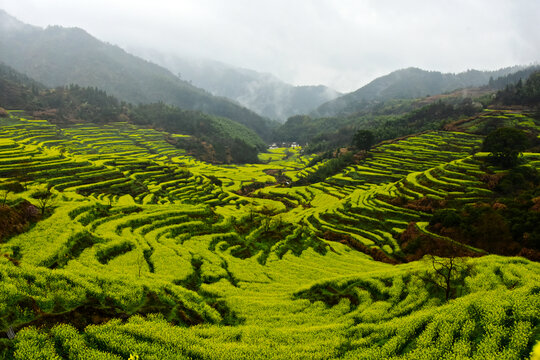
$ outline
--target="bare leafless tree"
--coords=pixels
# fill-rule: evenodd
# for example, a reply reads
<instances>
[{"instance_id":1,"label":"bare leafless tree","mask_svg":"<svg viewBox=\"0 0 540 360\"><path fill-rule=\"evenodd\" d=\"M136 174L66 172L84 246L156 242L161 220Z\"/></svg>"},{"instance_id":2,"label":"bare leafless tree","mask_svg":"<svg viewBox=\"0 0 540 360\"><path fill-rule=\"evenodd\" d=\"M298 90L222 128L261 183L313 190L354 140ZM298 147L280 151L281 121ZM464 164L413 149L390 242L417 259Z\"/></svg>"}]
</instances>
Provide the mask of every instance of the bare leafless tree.
<instances>
[{"instance_id":1,"label":"bare leafless tree","mask_svg":"<svg viewBox=\"0 0 540 360\"><path fill-rule=\"evenodd\" d=\"M465 277L469 276L472 271L472 265L468 258L451 255L447 257L439 257L432 255L426 255L425 260L430 263L430 267L422 277L422 279L434 285L445 293L445 299L447 301L456 294L457 287L463 283Z\"/></svg>"}]
</instances>

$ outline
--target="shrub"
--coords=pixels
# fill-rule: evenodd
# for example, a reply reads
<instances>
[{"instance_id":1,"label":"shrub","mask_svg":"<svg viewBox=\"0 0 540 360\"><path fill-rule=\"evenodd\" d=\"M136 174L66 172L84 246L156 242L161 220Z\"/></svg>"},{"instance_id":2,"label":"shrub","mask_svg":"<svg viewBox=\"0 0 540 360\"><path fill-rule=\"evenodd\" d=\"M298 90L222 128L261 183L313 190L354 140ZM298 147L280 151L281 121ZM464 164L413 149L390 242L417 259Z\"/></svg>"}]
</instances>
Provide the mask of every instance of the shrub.
<instances>
[{"instance_id":1,"label":"shrub","mask_svg":"<svg viewBox=\"0 0 540 360\"><path fill-rule=\"evenodd\" d=\"M456 227L460 226L462 220L460 215L454 210L450 209L443 209L441 210L437 210L433 215L430 221L430 225L434 225L440 223L444 228L452 227Z\"/></svg>"},{"instance_id":2,"label":"shrub","mask_svg":"<svg viewBox=\"0 0 540 360\"><path fill-rule=\"evenodd\" d=\"M502 127L491 132L484 141L483 146L483 151L491 152L491 159L493 163L508 168L513 167L518 164L518 159L522 151L526 149L529 145L528 139L525 133L521 130L514 128Z\"/></svg>"}]
</instances>

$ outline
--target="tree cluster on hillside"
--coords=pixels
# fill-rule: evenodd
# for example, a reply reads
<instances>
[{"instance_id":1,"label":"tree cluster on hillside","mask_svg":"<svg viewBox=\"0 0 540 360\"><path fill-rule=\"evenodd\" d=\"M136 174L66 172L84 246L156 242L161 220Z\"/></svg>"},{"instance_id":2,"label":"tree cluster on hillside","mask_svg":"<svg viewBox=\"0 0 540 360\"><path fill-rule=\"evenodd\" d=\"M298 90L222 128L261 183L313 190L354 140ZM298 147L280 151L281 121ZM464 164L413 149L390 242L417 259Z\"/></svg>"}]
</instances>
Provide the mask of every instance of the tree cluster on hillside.
<instances>
[{"instance_id":1,"label":"tree cluster on hillside","mask_svg":"<svg viewBox=\"0 0 540 360\"><path fill-rule=\"evenodd\" d=\"M431 230L465 244L497 254L512 256L523 256L536 261L540 261L540 197L540 176L535 168L528 166L519 166L508 171L502 176L495 175L485 176L485 180L496 193L496 198L489 203L479 203L467 206L461 209L442 209L435 212L430 222Z\"/></svg>"},{"instance_id":2,"label":"tree cluster on hillside","mask_svg":"<svg viewBox=\"0 0 540 360\"><path fill-rule=\"evenodd\" d=\"M516 84L509 84L502 90L497 93L495 101L498 103L505 105L517 105L536 106L540 106L540 70L531 74L524 83L521 77Z\"/></svg>"},{"instance_id":3,"label":"tree cluster on hillside","mask_svg":"<svg viewBox=\"0 0 540 360\"><path fill-rule=\"evenodd\" d=\"M520 153L529 147L529 142L525 132L516 128L502 127L491 132L484 141L482 150L491 153L490 158L491 161L496 164L508 168L515 166L518 162Z\"/></svg>"},{"instance_id":4,"label":"tree cluster on hillside","mask_svg":"<svg viewBox=\"0 0 540 360\"><path fill-rule=\"evenodd\" d=\"M532 66L525 69L503 76L496 78L490 77L488 84L488 88L496 90L503 90L508 86L512 86L516 84L520 81L526 80L532 74L540 70L540 66Z\"/></svg>"},{"instance_id":5,"label":"tree cluster on hillside","mask_svg":"<svg viewBox=\"0 0 540 360\"><path fill-rule=\"evenodd\" d=\"M76 85L71 85L67 87L58 87L54 89L43 91L38 94L36 102L30 106L27 110L33 110L33 116L64 123L82 122L105 123L129 120L129 112L127 104L119 102L116 98L110 96L104 91L94 88L87 88Z\"/></svg>"},{"instance_id":6,"label":"tree cluster on hillside","mask_svg":"<svg viewBox=\"0 0 540 360\"><path fill-rule=\"evenodd\" d=\"M365 124L376 124L395 119L415 109L412 100L390 100L383 102L374 102L367 104L361 111L357 112L350 116L318 118L307 115L296 115L291 117L280 127L274 130L273 137L275 141L283 141L290 142L295 141L302 144L311 143L315 138L315 142L320 142L328 137L334 137L338 132L342 132L343 138L342 144L350 144L351 136L360 125Z\"/></svg>"},{"instance_id":7,"label":"tree cluster on hillside","mask_svg":"<svg viewBox=\"0 0 540 360\"><path fill-rule=\"evenodd\" d=\"M33 106L33 104L36 100L39 91L46 89L45 86L16 71L9 67L0 63L0 106L15 109L22 109L28 106Z\"/></svg>"},{"instance_id":8,"label":"tree cluster on hillside","mask_svg":"<svg viewBox=\"0 0 540 360\"><path fill-rule=\"evenodd\" d=\"M371 131L367 130L358 130L353 136L352 145L359 150L369 150L372 146L374 143L374 139L375 141L374 135Z\"/></svg>"},{"instance_id":9,"label":"tree cluster on hillside","mask_svg":"<svg viewBox=\"0 0 540 360\"><path fill-rule=\"evenodd\" d=\"M497 254L513 256L523 256L533 260L540 261L540 197L540 175L535 167L526 165L519 166L519 154L528 147L529 142L524 131L514 128L502 127L491 132L485 139L483 145L483 150L492 152L489 161L496 165L511 169L501 173L486 173L481 178L495 194L491 202L479 203L472 204L460 209L451 209L445 208L435 211L430 223L431 229L442 235L447 236L462 243Z\"/></svg>"}]
</instances>

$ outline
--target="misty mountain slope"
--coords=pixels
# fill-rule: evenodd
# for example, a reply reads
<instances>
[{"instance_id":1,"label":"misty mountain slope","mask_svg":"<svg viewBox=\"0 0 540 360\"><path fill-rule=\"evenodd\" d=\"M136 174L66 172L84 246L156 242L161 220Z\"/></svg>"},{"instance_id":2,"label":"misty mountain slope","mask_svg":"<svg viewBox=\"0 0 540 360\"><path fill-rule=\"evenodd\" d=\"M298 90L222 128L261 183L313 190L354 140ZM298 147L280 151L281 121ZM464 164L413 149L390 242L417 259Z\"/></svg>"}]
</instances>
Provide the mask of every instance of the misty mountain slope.
<instances>
[{"instance_id":1,"label":"misty mountain slope","mask_svg":"<svg viewBox=\"0 0 540 360\"><path fill-rule=\"evenodd\" d=\"M263 116L283 122L292 115L309 113L322 104L338 97L340 93L325 86L293 86L282 81L273 75L236 67L215 61L187 59L172 55L166 55L148 50L137 49L132 51L140 56L163 66L196 86L204 89L217 96L225 96L254 111Z\"/></svg>"},{"instance_id":2,"label":"misty mountain slope","mask_svg":"<svg viewBox=\"0 0 540 360\"><path fill-rule=\"evenodd\" d=\"M143 127L144 129L151 128L175 134L190 135L177 137L161 133L168 143L184 150L189 154L201 160L213 163L251 163L258 162L258 152L266 149L266 144L255 132L243 125L226 118L205 114L198 111L181 109L164 103L140 104L136 106L129 103L121 102L116 98L97 88L72 85L50 89L20 73L5 64L0 63L0 109L19 110L23 110L27 117L47 120L51 123L61 127L67 127L83 124L102 126L108 124L129 123ZM6 114L1 110L0 117Z\"/></svg>"},{"instance_id":3,"label":"misty mountain slope","mask_svg":"<svg viewBox=\"0 0 540 360\"><path fill-rule=\"evenodd\" d=\"M27 76L16 71L10 67L0 62L0 107L4 107L8 109L23 109L34 106L36 95L41 91L47 89L44 85L35 81Z\"/></svg>"},{"instance_id":4,"label":"misty mountain slope","mask_svg":"<svg viewBox=\"0 0 540 360\"><path fill-rule=\"evenodd\" d=\"M151 103L160 101L186 109L199 111L228 118L245 125L254 130L263 137L267 137L270 131L270 122L251 111L224 98L216 97L180 79L166 69L130 54L116 46L99 41L81 29L75 28L49 27L44 29L24 24L0 9L0 28L2 32L0 39L0 61L50 87L72 84L97 87L106 91L122 100L134 103Z\"/></svg>"},{"instance_id":5,"label":"misty mountain slope","mask_svg":"<svg viewBox=\"0 0 540 360\"><path fill-rule=\"evenodd\" d=\"M395 71L387 75L378 78L361 88L355 91L323 104L311 114L317 117L343 115L348 115L359 111L371 101L382 101L392 99L410 99L443 93L461 88L488 85L490 78L497 78L522 69L516 66L493 71L484 71L470 70L466 72L455 74L427 71L416 68L409 68Z\"/></svg>"}]
</instances>

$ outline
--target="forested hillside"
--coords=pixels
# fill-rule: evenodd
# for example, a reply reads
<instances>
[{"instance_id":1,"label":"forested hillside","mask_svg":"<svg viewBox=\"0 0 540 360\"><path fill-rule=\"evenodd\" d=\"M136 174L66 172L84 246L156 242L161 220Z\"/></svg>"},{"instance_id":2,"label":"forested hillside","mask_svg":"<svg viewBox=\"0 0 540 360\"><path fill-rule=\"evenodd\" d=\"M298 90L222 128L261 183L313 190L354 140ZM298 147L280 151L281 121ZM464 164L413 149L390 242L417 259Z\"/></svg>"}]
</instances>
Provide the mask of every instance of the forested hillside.
<instances>
[{"instance_id":1,"label":"forested hillside","mask_svg":"<svg viewBox=\"0 0 540 360\"><path fill-rule=\"evenodd\" d=\"M135 104L161 102L189 110L194 110L230 119L246 126L265 138L269 136L272 123L251 111L221 97L217 97L180 79L169 71L159 66L132 55L117 47L100 41L81 29L52 26L44 29L22 23L0 9L0 26L2 33L0 40L0 61L27 75L49 87L66 86L73 84L85 87L96 87L105 91L121 100Z\"/></svg>"}]
</instances>

